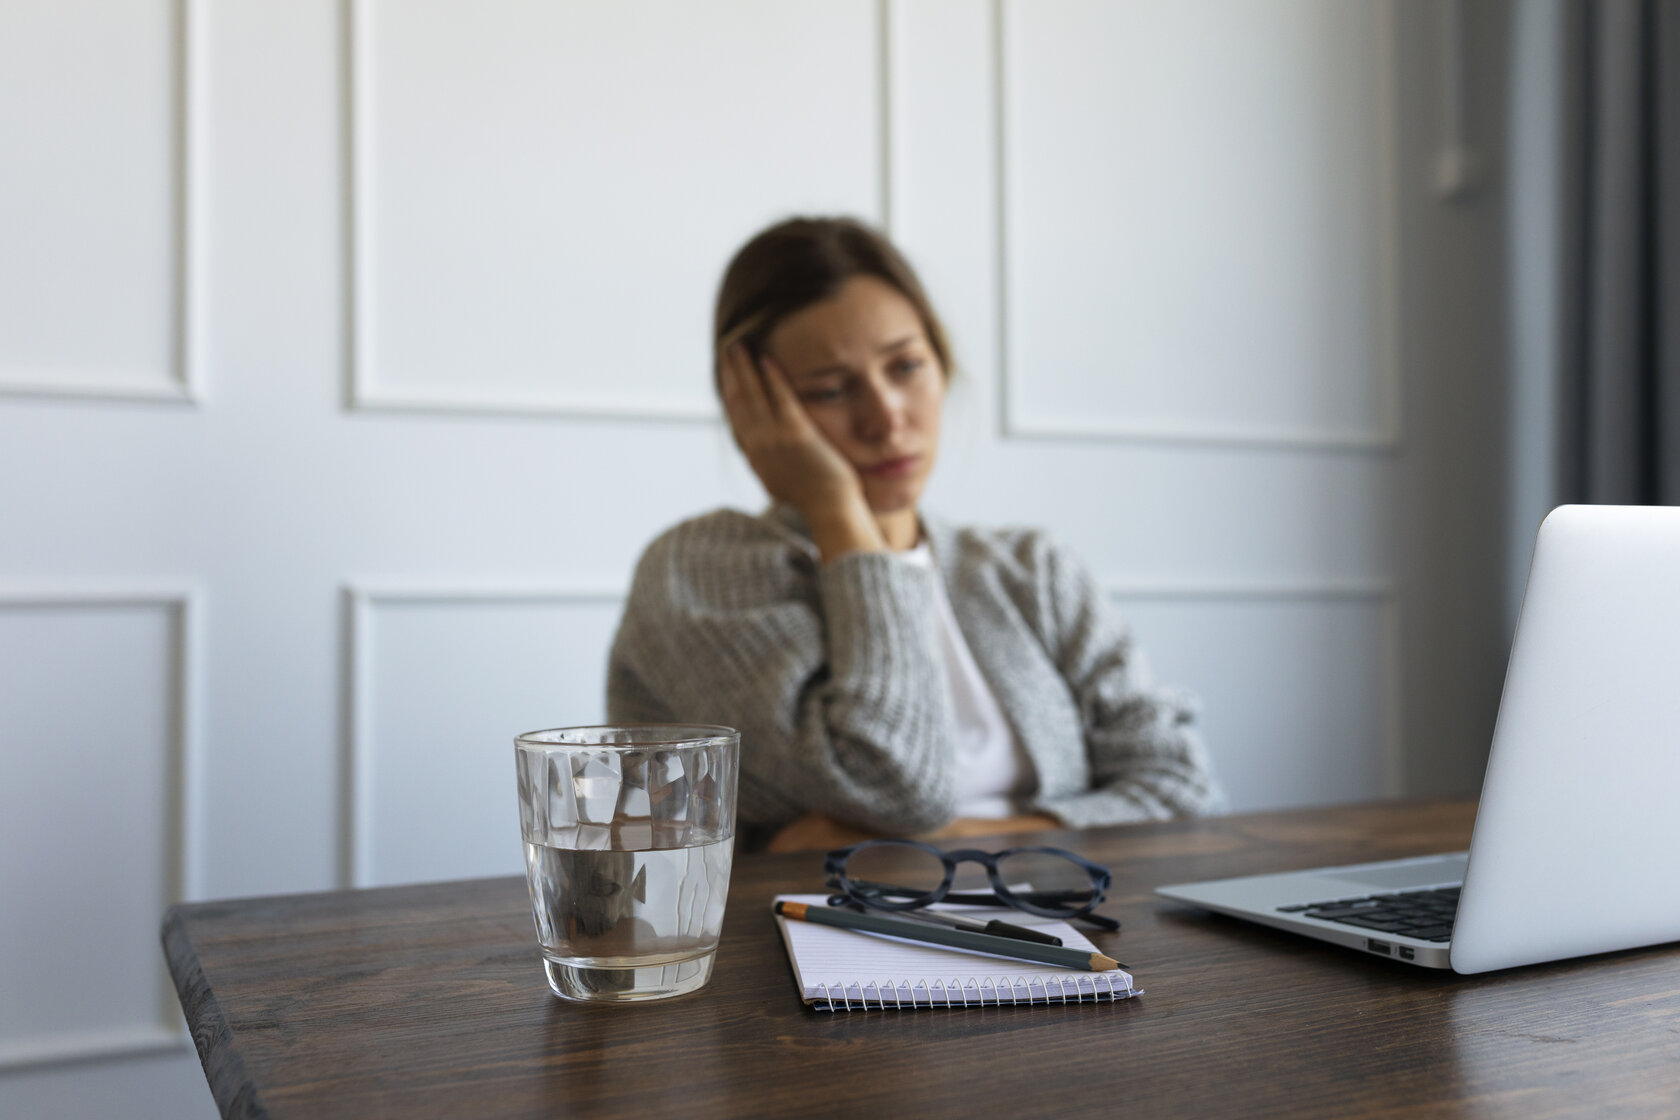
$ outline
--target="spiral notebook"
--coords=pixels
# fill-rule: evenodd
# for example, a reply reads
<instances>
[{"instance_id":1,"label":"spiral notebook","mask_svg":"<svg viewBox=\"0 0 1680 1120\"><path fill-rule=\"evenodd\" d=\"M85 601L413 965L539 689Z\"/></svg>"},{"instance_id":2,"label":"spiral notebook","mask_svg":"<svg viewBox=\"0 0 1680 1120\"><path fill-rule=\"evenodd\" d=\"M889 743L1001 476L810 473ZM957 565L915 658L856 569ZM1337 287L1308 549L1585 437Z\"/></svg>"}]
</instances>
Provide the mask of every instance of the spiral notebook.
<instances>
[{"instance_id":1,"label":"spiral notebook","mask_svg":"<svg viewBox=\"0 0 1680 1120\"><path fill-rule=\"evenodd\" d=\"M776 916L803 1001L818 1010L861 1010L1109 1002L1141 994L1128 970L1090 972L968 952ZM1099 951L1092 943L1068 923L1028 918L1018 910L951 907L952 911L983 920L995 918L1040 929L1062 938L1065 946ZM776 900L826 905L826 894L779 895Z\"/></svg>"}]
</instances>

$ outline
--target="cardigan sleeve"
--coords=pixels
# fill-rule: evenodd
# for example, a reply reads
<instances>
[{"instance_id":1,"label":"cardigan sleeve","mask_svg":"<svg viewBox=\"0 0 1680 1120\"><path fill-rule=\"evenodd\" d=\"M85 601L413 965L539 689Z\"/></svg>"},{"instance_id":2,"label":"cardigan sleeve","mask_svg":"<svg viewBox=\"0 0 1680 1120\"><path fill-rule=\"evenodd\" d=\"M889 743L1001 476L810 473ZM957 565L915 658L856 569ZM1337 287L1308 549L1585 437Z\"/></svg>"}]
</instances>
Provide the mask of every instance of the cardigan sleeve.
<instances>
[{"instance_id":1,"label":"cardigan sleeve","mask_svg":"<svg viewBox=\"0 0 1680 1120\"><path fill-rule=\"evenodd\" d=\"M640 561L608 665L609 719L718 723L737 728L743 737L739 815L747 825L775 826L816 810L873 831L897 835L937 827L953 817L957 801L953 744L936 627L933 574L886 553L856 553L819 567L814 550L758 518L724 510L680 525L653 542Z\"/></svg>"},{"instance_id":2,"label":"cardigan sleeve","mask_svg":"<svg viewBox=\"0 0 1680 1120\"><path fill-rule=\"evenodd\" d=\"M1039 806L1073 828L1195 815L1213 807L1220 799L1208 756L1196 728L1194 705L1186 696L1156 684L1129 628L1117 621L1092 577L1068 551L1045 543L1041 556L1047 644L1078 708L1092 782L1089 790L1043 802Z\"/></svg>"}]
</instances>

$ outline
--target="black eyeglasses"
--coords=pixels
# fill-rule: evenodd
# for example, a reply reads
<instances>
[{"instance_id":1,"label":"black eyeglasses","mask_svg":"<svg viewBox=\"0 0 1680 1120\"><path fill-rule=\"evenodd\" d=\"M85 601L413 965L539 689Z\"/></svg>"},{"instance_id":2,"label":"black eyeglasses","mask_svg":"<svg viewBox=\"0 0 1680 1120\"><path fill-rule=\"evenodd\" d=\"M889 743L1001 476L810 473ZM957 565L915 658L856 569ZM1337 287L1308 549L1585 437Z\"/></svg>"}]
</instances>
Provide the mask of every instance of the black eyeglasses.
<instances>
[{"instance_id":1,"label":"black eyeglasses","mask_svg":"<svg viewBox=\"0 0 1680 1120\"><path fill-rule=\"evenodd\" d=\"M1067 850L1049 847L1025 847L990 853L978 849L944 850L922 842L907 840L871 840L826 853L827 887L841 891L845 899L875 909L889 911L912 910L940 902L963 905L995 906L1000 902L1025 912L1050 918L1079 918L1111 931L1120 929L1119 921L1092 912L1104 899L1112 878L1108 869ZM984 893L952 892L960 864L972 862L985 867L991 890Z\"/></svg>"}]
</instances>

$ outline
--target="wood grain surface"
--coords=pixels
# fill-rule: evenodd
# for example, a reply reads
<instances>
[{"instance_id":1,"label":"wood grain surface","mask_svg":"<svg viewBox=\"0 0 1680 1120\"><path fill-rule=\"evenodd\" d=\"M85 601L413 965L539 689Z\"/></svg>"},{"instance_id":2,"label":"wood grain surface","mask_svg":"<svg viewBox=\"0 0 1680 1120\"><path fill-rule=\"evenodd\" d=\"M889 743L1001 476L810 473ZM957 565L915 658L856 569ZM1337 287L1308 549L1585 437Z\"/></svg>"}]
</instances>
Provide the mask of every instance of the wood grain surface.
<instances>
[{"instance_id":1,"label":"wood grain surface","mask_svg":"<svg viewBox=\"0 0 1680 1120\"><path fill-rule=\"evenodd\" d=\"M1653 948L1469 978L1423 970L1208 914L1151 894L1162 883L1428 853L1467 846L1472 804L1380 804L1090 831L1034 833L1030 841L1064 845L1113 867L1116 885L1104 910L1125 922L1121 934L1092 933L1097 946L1131 965L1146 995L1114 1005L833 1013L803 1007L769 910L776 892L821 890L820 855L752 855L737 859L716 972L708 988L675 1001L623 1007L578 1006L552 997L543 978L523 879L513 878L182 905L166 916L164 945L211 1087L225 1116L286 1118L476 1117L1031 1116L1680 1116L1680 947Z\"/></svg>"}]
</instances>

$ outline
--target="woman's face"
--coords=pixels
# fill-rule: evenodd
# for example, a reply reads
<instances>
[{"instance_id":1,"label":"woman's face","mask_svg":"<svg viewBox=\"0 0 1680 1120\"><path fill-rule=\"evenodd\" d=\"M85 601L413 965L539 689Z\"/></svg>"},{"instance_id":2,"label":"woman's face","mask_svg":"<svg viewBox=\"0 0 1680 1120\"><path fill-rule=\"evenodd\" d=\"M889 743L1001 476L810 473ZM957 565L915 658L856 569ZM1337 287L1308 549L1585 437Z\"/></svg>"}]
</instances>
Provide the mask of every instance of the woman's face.
<instances>
[{"instance_id":1,"label":"woman's face","mask_svg":"<svg viewBox=\"0 0 1680 1120\"><path fill-rule=\"evenodd\" d=\"M857 276L846 281L834 297L805 307L779 322L766 339L766 354L782 367L815 427L858 471L869 506L876 515L913 512L936 458L946 377L914 306L893 286L873 276Z\"/></svg>"}]
</instances>

